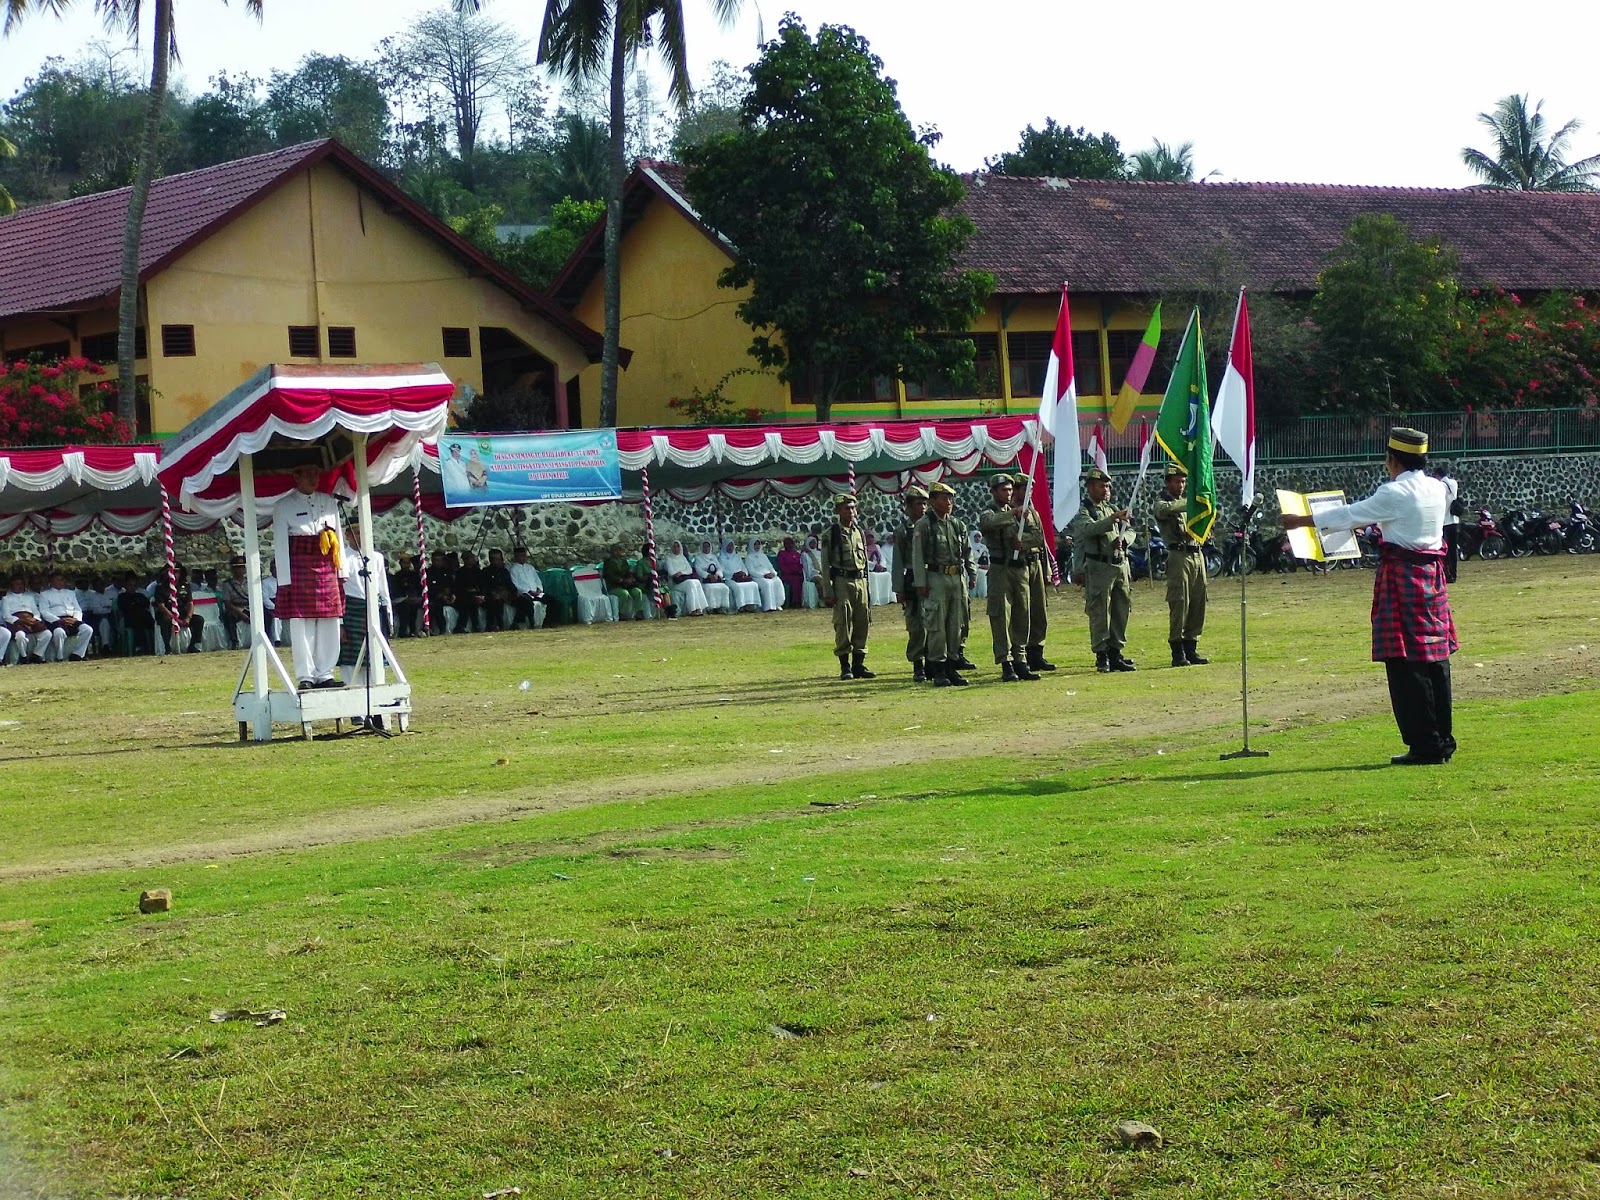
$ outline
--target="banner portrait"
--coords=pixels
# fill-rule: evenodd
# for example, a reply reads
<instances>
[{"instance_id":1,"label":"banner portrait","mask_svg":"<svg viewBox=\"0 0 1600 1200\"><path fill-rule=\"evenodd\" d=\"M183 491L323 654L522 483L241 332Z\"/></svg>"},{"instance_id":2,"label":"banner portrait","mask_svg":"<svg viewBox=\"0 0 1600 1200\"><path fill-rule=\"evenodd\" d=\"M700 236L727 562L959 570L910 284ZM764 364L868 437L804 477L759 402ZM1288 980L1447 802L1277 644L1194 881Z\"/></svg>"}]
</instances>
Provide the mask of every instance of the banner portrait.
<instances>
[{"instance_id":1,"label":"banner portrait","mask_svg":"<svg viewBox=\"0 0 1600 1200\"><path fill-rule=\"evenodd\" d=\"M448 431L438 439L439 459L446 506L462 507L618 499L621 494L621 477L615 429L528 434L486 435Z\"/></svg>"}]
</instances>

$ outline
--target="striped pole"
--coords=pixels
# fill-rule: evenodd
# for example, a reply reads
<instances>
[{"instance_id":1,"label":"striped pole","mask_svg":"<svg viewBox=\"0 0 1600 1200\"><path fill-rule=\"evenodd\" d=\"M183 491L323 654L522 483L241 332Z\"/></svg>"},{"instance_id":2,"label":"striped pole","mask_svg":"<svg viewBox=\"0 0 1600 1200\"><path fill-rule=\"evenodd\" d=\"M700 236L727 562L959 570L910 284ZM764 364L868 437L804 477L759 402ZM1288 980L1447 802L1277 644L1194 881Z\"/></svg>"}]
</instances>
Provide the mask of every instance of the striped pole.
<instances>
[{"instance_id":1,"label":"striped pole","mask_svg":"<svg viewBox=\"0 0 1600 1200\"><path fill-rule=\"evenodd\" d=\"M162 527L167 569L168 593L172 623L172 644L176 647L181 627L181 622L177 600L177 575L174 536L169 493L163 484L160 488Z\"/></svg>"},{"instance_id":2,"label":"striped pole","mask_svg":"<svg viewBox=\"0 0 1600 1200\"><path fill-rule=\"evenodd\" d=\"M656 554L653 521L653 507L648 474L648 465L641 465L642 495L646 534L645 549L647 561L651 576L654 603L658 609L664 608L663 597L656 566Z\"/></svg>"},{"instance_id":3,"label":"striped pole","mask_svg":"<svg viewBox=\"0 0 1600 1200\"><path fill-rule=\"evenodd\" d=\"M420 463L414 468L413 489L413 500L416 517L422 611L422 627L425 636L431 633L431 613L428 576L428 561L420 479Z\"/></svg>"}]
</instances>

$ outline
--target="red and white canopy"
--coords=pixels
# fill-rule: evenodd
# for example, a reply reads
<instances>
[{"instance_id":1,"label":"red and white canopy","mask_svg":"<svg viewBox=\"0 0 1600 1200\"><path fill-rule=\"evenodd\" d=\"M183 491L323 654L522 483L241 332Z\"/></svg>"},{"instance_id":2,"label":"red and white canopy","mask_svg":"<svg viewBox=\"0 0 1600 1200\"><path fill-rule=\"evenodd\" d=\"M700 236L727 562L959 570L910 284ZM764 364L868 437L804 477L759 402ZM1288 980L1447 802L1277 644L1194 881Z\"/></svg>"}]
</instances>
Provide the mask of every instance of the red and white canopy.
<instances>
[{"instance_id":1,"label":"red and white canopy","mask_svg":"<svg viewBox=\"0 0 1600 1200\"><path fill-rule=\"evenodd\" d=\"M421 439L437 437L445 428L454 382L435 364L346 365L274 365L264 368L163 445L158 477L185 509L215 517L228 515L239 507L238 459L287 443L316 443L338 432L368 435L367 451L370 481L377 487L410 466L413 451ZM292 486L288 475L265 473L256 475L257 501L269 506ZM340 471L331 483L343 490L350 490L348 471Z\"/></svg>"}]
</instances>

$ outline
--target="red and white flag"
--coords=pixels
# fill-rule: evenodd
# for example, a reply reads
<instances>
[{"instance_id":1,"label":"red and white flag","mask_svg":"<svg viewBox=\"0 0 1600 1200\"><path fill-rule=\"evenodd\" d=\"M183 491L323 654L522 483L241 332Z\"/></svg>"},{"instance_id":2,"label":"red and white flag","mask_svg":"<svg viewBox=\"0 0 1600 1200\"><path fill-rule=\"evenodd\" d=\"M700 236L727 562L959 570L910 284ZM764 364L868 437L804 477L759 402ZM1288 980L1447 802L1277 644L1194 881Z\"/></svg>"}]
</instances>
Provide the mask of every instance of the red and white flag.
<instances>
[{"instance_id":1,"label":"red and white flag","mask_svg":"<svg viewBox=\"0 0 1600 1200\"><path fill-rule=\"evenodd\" d=\"M1093 465L1105 473L1109 474L1108 458L1103 430L1101 424L1097 422L1093 427L1089 436L1088 449L1088 456Z\"/></svg>"},{"instance_id":2,"label":"red and white flag","mask_svg":"<svg viewBox=\"0 0 1600 1200\"><path fill-rule=\"evenodd\" d=\"M1154 440L1151 436L1147 418L1141 417L1139 436L1139 470L1134 489L1134 495L1138 494L1148 470Z\"/></svg>"},{"instance_id":3,"label":"red and white flag","mask_svg":"<svg viewBox=\"0 0 1600 1200\"><path fill-rule=\"evenodd\" d=\"M1058 320L1046 369L1039 413L1040 427L1055 438L1056 443L1052 503L1054 525L1057 530L1065 528L1080 508L1081 449L1067 288L1064 283Z\"/></svg>"},{"instance_id":4,"label":"red and white flag","mask_svg":"<svg viewBox=\"0 0 1600 1200\"><path fill-rule=\"evenodd\" d=\"M1242 473L1242 504L1249 507L1255 494L1254 479L1256 444L1252 349L1245 290L1241 288L1227 367L1212 408L1211 422L1214 445L1224 450Z\"/></svg>"}]
</instances>

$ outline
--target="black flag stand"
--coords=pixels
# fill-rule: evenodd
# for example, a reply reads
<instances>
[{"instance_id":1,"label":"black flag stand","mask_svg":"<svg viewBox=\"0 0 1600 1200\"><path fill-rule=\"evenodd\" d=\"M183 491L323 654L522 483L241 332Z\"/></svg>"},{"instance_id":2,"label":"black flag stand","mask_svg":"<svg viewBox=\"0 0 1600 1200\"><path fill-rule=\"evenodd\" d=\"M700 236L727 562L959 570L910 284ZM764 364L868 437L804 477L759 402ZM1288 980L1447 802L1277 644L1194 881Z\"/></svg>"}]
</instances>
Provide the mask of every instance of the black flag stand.
<instances>
[{"instance_id":1,"label":"black flag stand","mask_svg":"<svg viewBox=\"0 0 1600 1200\"><path fill-rule=\"evenodd\" d=\"M1261 498L1257 495L1243 514L1242 542L1238 564L1241 587L1241 690L1243 741L1241 749L1223 753L1218 757L1222 760L1268 757L1270 752L1252 749L1249 744L1248 673L1247 602L1247 583L1246 556L1250 551L1252 529L1260 514Z\"/></svg>"}]
</instances>

